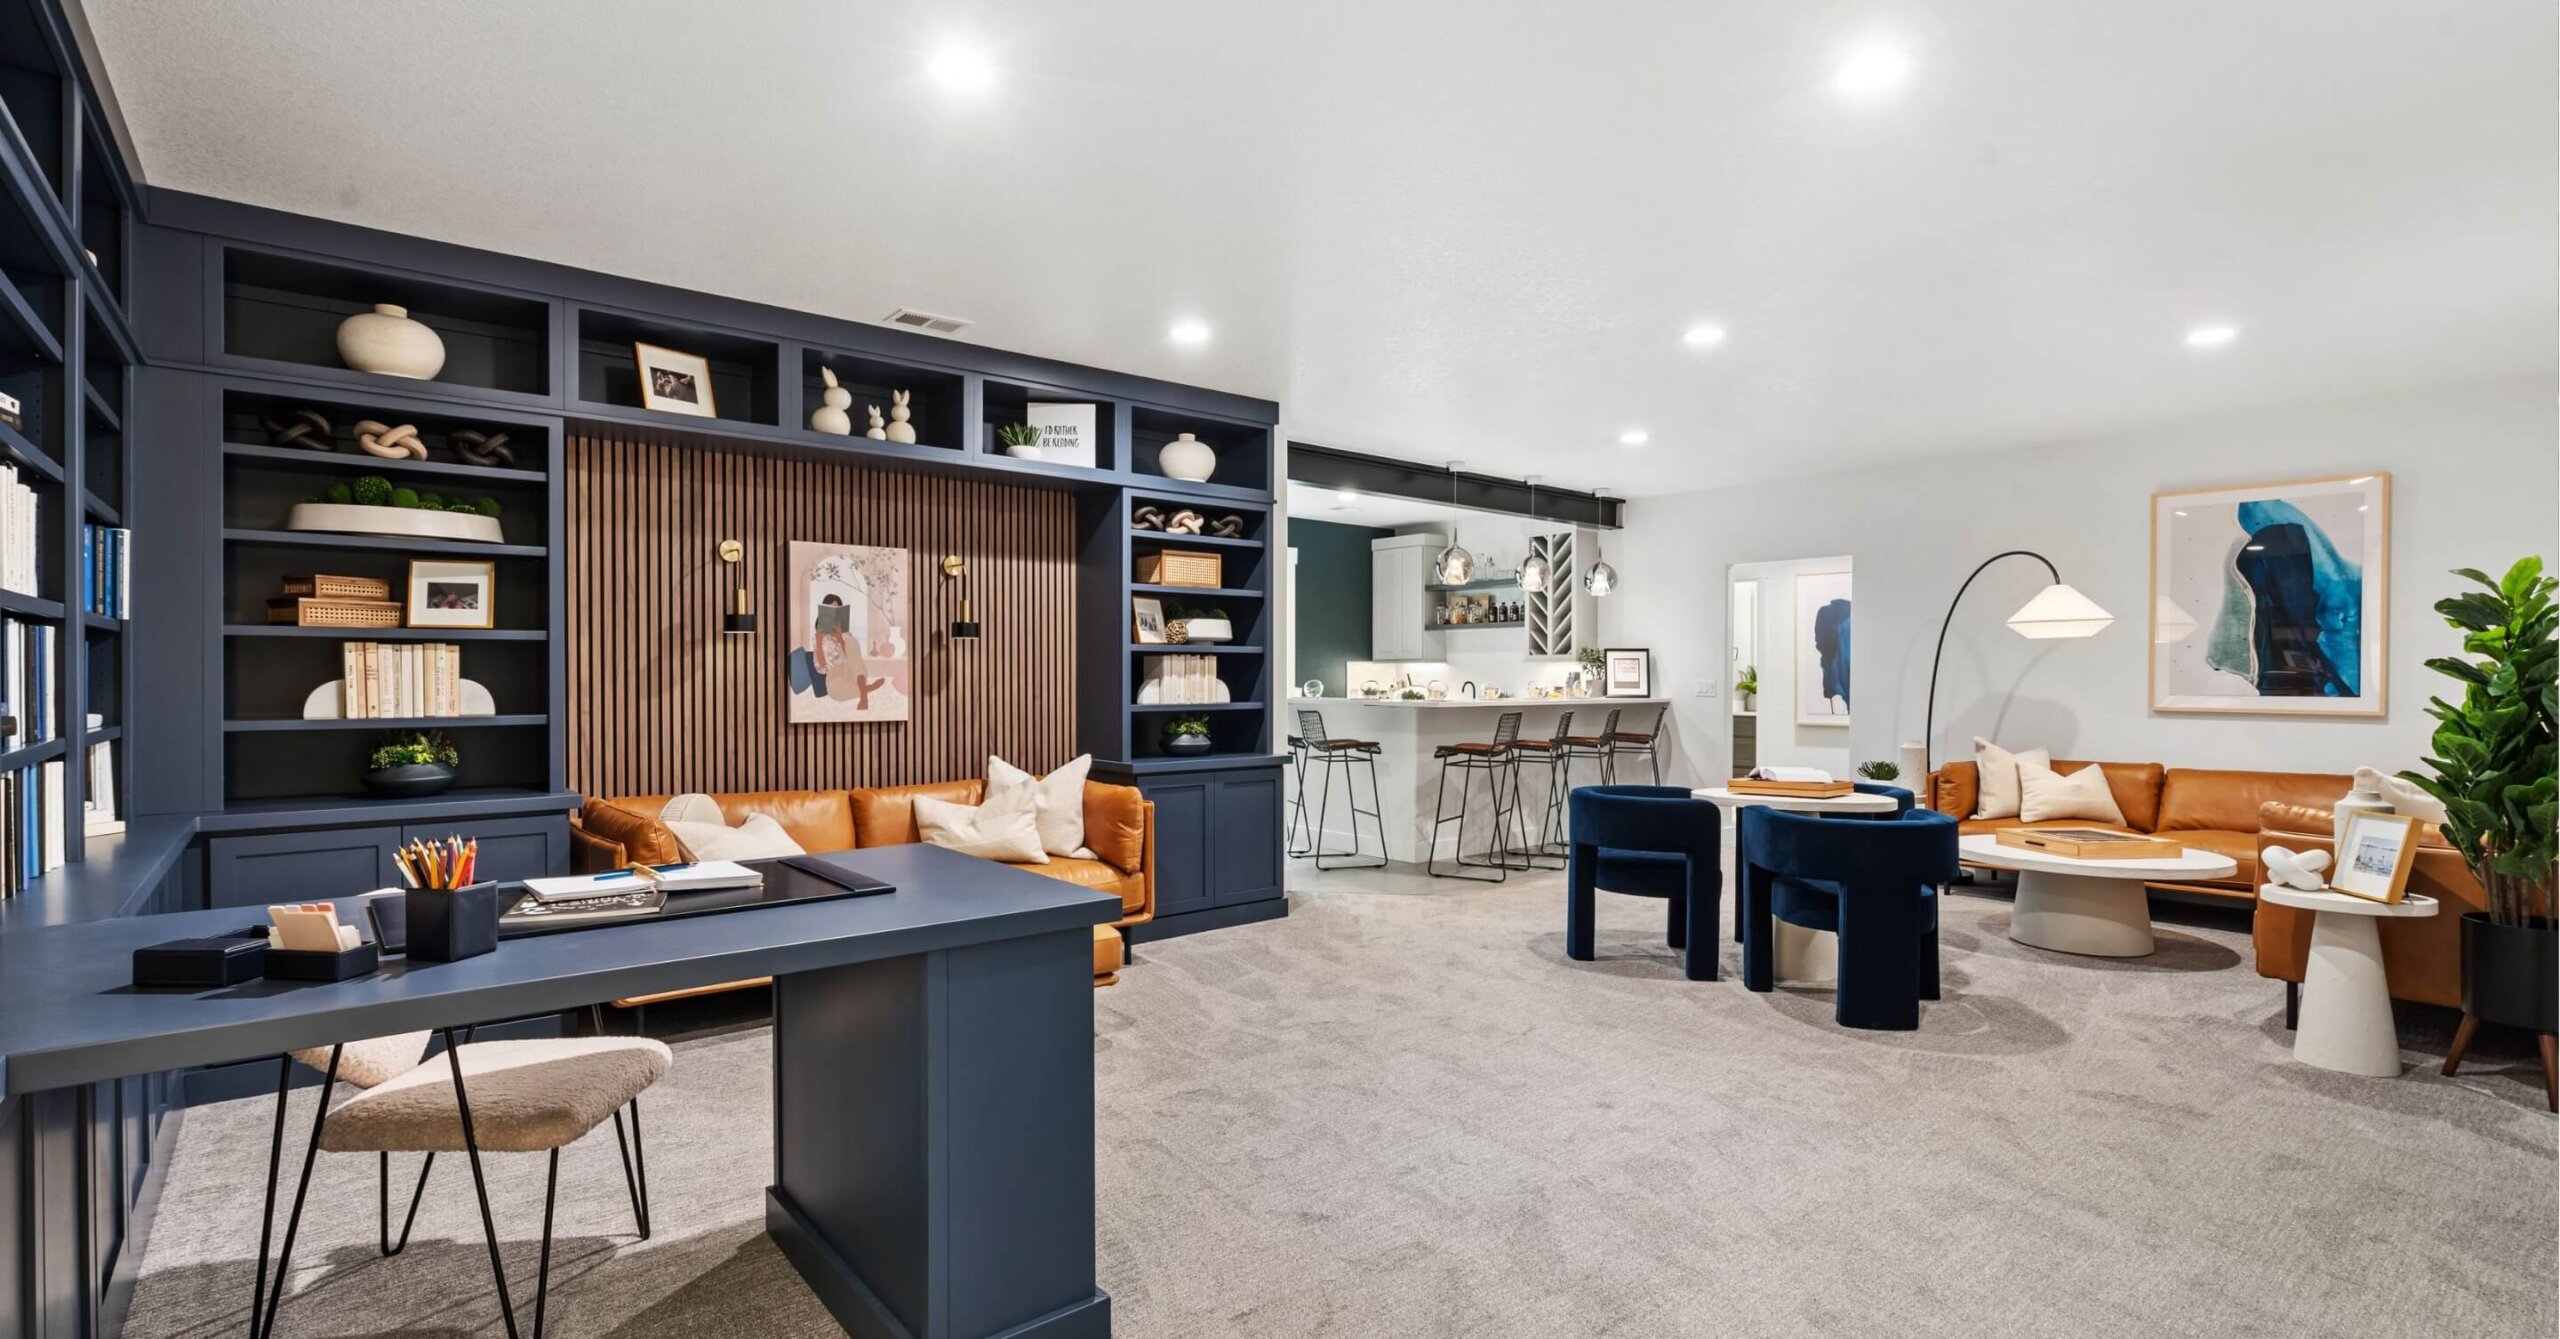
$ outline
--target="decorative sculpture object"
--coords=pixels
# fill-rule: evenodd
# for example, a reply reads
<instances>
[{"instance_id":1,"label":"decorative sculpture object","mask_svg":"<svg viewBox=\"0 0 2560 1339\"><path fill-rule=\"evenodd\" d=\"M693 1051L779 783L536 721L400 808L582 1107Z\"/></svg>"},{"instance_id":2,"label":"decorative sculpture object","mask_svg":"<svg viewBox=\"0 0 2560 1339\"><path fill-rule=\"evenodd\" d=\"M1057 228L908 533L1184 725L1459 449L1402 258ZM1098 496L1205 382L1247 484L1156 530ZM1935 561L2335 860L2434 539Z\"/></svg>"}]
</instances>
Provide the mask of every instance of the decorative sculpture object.
<instances>
[{"instance_id":1,"label":"decorative sculpture object","mask_svg":"<svg viewBox=\"0 0 2560 1339\"><path fill-rule=\"evenodd\" d=\"M1181 432L1174 440L1163 445L1158 451L1158 465L1168 477L1189 482L1205 482L1210 480L1216 468L1217 458L1215 451L1207 444L1199 441L1192 432Z\"/></svg>"},{"instance_id":2,"label":"decorative sculpture object","mask_svg":"<svg viewBox=\"0 0 2560 1339\"><path fill-rule=\"evenodd\" d=\"M1161 509L1153 505L1141 505L1132 510L1131 525L1134 530L1163 530L1165 523L1165 516Z\"/></svg>"},{"instance_id":3,"label":"decorative sculpture object","mask_svg":"<svg viewBox=\"0 0 2560 1339\"><path fill-rule=\"evenodd\" d=\"M404 306L377 303L372 312L349 316L338 328L335 341L342 360L354 369L411 379L430 380L440 371L447 353L436 331L410 318Z\"/></svg>"},{"instance_id":4,"label":"decorative sculpture object","mask_svg":"<svg viewBox=\"0 0 2560 1339\"><path fill-rule=\"evenodd\" d=\"M426 459L428 453L414 426L405 424L394 427L372 420L363 420L353 426L360 447L373 456L392 459Z\"/></svg>"},{"instance_id":5,"label":"decorative sculpture object","mask_svg":"<svg viewBox=\"0 0 2560 1339\"><path fill-rule=\"evenodd\" d=\"M1244 522L1240 515L1230 514L1218 519L1210 524L1204 533L1211 536L1226 538L1242 538Z\"/></svg>"},{"instance_id":6,"label":"decorative sculpture object","mask_svg":"<svg viewBox=\"0 0 2560 1339\"><path fill-rule=\"evenodd\" d=\"M297 408L281 419L268 418L261 421L273 444L278 447L328 452L335 452L331 423L325 416L313 409Z\"/></svg>"},{"instance_id":7,"label":"decorative sculpture object","mask_svg":"<svg viewBox=\"0 0 2560 1339\"><path fill-rule=\"evenodd\" d=\"M864 435L870 440L886 440L888 435L884 428L884 422L881 409L876 405L865 405L868 418L868 427Z\"/></svg>"},{"instance_id":8,"label":"decorative sculpture object","mask_svg":"<svg viewBox=\"0 0 2560 1339\"><path fill-rule=\"evenodd\" d=\"M1165 531L1170 534L1201 534L1204 527L1204 518L1196 511L1185 509L1176 512L1165 522Z\"/></svg>"},{"instance_id":9,"label":"decorative sculpture object","mask_svg":"<svg viewBox=\"0 0 2560 1339\"><path fill-rule=\"evenodd\" d=\"M2304 891L2322 891L2328 887L2323 873L2332 863L2331 853L2324 851L2297 852L2282 846L2268 846L2261 851L2261 859L2270 877L2281 885Z\"/></svg>"},{"instance_id":10,"label":"decorative sculpture object","mask_svg":"<svg viewBox=\"0 0 2560 1339\"><path fill-rule=\"evenodd\" d=\"M914 444L918 441L915 430L910 423L911 412L910 391L894 390L889 423L886 428L886 440L903 444Z\"/></svg>"},{"instance_id":11,"label":"decorative sculpture object","mask_svg":"<svg viewBox=\"0 0 2560 1339\"><path fill-rule=\"evenodd\" d=\"M461 429L449 434L449 441L456 456L465 462L481 466L498 467L513 466L515 459L507 434L503 432L485 432L475 429Z\"/></svg>"},{"instance_id":12,"label":"decorative sculpture object","mask_svg":"<svg viewBox=\"0 0 2560 1339\"><path fill-rule=\"evenodd\" d=\"M822 406L811 413L810 428L831 434L849 436L853 430L848 411L852 401L851 393L842 387L832 369L822 366L820 370L824 385Z\"/></svg>"}]
</instances>

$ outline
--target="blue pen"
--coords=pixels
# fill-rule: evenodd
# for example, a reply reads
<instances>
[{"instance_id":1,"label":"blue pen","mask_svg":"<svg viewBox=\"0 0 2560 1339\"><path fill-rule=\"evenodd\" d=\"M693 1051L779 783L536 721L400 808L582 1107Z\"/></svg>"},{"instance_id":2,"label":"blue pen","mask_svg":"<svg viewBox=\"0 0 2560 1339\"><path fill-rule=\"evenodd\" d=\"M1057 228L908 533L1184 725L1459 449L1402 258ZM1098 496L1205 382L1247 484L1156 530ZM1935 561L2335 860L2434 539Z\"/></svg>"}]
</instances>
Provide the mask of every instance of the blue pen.
<instances>
[{"instance_id":1,"label":"blue pen","mask_svg":"<svg viewBox=\"0 0 2560 1339\"><path fill-rule=\"evenodd\" d=\"M593 876L598 881L632 878L638 877L634 871L626 869L619 871L613 871ZM662 874L692 868L692 862L681 864L653 867L655 873Z\"/></svg>"}]
</instances>

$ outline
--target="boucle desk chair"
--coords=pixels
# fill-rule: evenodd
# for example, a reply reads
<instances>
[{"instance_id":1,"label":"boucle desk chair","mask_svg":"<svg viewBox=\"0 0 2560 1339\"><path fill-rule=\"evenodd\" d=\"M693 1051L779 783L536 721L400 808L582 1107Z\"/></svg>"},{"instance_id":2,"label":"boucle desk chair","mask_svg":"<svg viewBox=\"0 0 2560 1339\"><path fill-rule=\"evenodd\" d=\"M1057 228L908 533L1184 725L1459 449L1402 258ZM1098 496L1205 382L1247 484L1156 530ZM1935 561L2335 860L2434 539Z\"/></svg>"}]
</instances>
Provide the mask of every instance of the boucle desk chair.
<instances>
[{"instance_id":1,"label":"boucle desk chair","mask_svg":"<svg viewBox=\"0 0 2560 1339\"><path fill-rule=\"evenodd\" d=\"M416 1064L376 1082L332 1109L328 1099L350 1051L366 1047L365 1068L397 1056L410 1037L332 1047L327 1062L328 1084L324 1086L270 1291L252 1314L252 1339L266 1339L273 1331L316 1152L373 1152L386 1160L391 1152L464 1153L468 1158L506 1330L511 1339L519 1335L481 1164L481 1152L548 1152L549 1159L533 1328L535 1339L543 1334L559 1150L611 1119L621 1141L623 1108L631 1107L630 1139L622 1144L623 1168L641 1240L651 1233L636 1101L672 1064L668 1047L648 1038L593 1038L466 1042L448 1029L443 1063ZM397 1253L387 1238L387 1183L384 1192L386 1254ZM266 1264L263 1233L259 1277L265 1290ZM272 1218L273 1180L271 1176L268 1215Z\"/></svg>"}]
</instances>

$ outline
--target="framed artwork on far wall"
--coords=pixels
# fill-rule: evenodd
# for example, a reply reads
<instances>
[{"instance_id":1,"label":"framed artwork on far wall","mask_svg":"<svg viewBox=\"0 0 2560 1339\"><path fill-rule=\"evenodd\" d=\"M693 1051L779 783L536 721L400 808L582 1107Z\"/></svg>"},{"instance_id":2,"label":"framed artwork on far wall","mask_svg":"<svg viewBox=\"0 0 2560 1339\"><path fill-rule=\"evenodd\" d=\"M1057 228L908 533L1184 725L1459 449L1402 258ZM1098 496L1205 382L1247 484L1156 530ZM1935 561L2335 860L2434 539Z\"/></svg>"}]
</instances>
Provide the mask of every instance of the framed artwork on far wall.
<instances>
[{"instance_id":1,"label":"framed artwork on far wall","mask_svg":"<svg viewBox=\"0 0 2560 1339\"><path fill-rule=\"evenodd\" d=\"M2382 717L2386 712L2390 475L2378 473L2153 495L2150 705L2153 711Z\"/></svg>"},{"instance_id":2,"label":"framed artwork on far wall","mask_svg":"<svg viewBox=\"0 0 2560 1339\"><path fill-rule=\"evenodd\" d=\"M642 404L646 409L702 417L716 417L716 406L707 358L636 341L634 345Z\"/></svg>"},{"instance_id":3,"label":"framed artwork on far wall","mask_svg":"<svg viewBox=\"0 0 2560 1339\"><path fill-rule=\"evenodd\" d=\"M1852 574L1845 572L1799 574L1795 579L1794 687L1797 725L1846 727L1850 725Z\"/></svg>"},{"instance_id":4,"label":"framed artwork on far wall","mask_svg":"<svg viewBox=\"0 0 2560 1339\"><path fill-rule=\"evenodd\" d=\"M1607 697L1628 697L1641 698L1651 696L1650 671L1650 654L1648 649L1609 648L1604 651L1603 695Z\"/></svg>"},{"instance_id":5,"label":"framed artwork on far wall","mask_svg":"<svg viewBox=\"0 0 2560 1339\"><path fill-rule=\"evenodd\" d=\"M413 560L409 563L405 601L405 626L412 628L487 629L493 628L495 563L486 561Z\"/></svg>"},{"instance_id":6,"label":"framed artwork on far wall","mask_svg":"<svg viewBox=\"0 0 2560 1339\"><path fill-rule=\"evenodd\" d=\"M900 722L909 720L911 691L908 598L909 553L906 549L796 540L788 545L790 619L786 671L789 693L786 719L791 723Z\"/></svg>"}]
</instances>

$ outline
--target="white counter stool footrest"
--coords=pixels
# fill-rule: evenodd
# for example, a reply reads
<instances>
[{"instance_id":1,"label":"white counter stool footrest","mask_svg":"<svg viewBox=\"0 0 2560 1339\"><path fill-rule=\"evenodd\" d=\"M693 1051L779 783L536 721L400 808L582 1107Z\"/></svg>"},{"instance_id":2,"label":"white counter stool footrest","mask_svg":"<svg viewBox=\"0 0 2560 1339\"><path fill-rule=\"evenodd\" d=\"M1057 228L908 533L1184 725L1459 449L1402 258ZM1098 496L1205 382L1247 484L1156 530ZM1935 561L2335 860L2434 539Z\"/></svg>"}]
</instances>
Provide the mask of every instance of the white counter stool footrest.
<instances>
[{"instance_id":1,"label":"white counter stool footrest","mask_svg":"<svg viewBox=\"0 0 2560 1339\"><path fill-rule=\"evenodd\" d=\"M2259 888L2264 901L2314 913L2314 921L2293 1048L2295 1060L2320 1068L2373 1077L2397 1077L2402 1071L2399 1040L2384 968L2378 925L2380 919L2434 916L2440 908L2436 899L2411 893L2393 904L2331 891L2307 891L2270 883Z\"/></svg>"}]
</instances>

